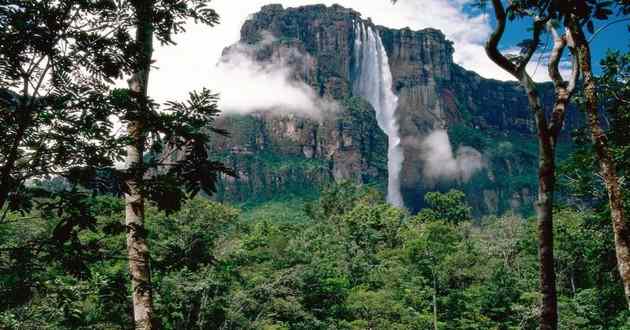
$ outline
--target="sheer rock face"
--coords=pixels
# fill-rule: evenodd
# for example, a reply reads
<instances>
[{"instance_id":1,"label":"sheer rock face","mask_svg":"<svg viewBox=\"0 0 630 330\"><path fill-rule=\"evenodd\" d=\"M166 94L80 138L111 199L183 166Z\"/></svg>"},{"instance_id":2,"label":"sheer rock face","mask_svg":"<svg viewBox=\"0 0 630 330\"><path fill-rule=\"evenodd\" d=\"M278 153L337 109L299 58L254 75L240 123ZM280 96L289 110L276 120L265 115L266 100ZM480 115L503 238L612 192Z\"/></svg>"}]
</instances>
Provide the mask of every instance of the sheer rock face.
<instances>
[{"instance_id":1,"label":"sheer rock face","mask_svg":"<svg viewBox=\"0 0 630 330\"><path fill-rule=\"evenodd\" d=\"M358 12L335 5L329 7L317 5L286 9L279 5L267 5L245 22L241 30L241 43L256 45L256 60L264 62L299 52L298 60L286 61L293 67L294 79L306 82L316 93L325 98L337 100L342 109L336 113L317 120L288 116L275 116L268 113L224 120L231 123L249 121L256 124L248 129L225 125L236 137L216 144L217 150L247 150L248 155L255 158L263 149L281 157L299 157L319 164L315 180L301 173L295 168L286 170L294 173L297 184L319 185L334 180L351 180L357 182L386 182L386 136L380 132L369 104L357 101L353 94L355 54L355 22L360 21L378 30L388 55L393 79L393 89L399 97L398 116L405 157L401 178L405 204L415 210L425 191L455 185L446 183L426 183L422 174L423 164L421 146L424 137L434 129L446 129L455 125L464 125L478 130L531 135L534 131L533 121L527 106L526 96L516 83L488 80L453 63L454 46L440 31L433 29L414 31L407 29L396 30L374 25L369 19L364 20ZM227 185L220 195L226 198L246 198L250 193L281 191L292 179L290 174L273 170L259 162L257 170L243 169L242 157L231 157L234 165L246 174L235 184ZM521 192L495 190L478 194L472 202L481 213L509 209L511 204L531 204L529 200L509 201L504 208L495 204L500 200L514 200ZM577 123L576 116L570 113L567 123ZM491 182L493 170L489 169L483 173ZM269 190L267 184L278 184L276 188ZM252 180L262 181L252 185ZM354 106L349 110L348 103Z\"/></svg>"}]
</instances>

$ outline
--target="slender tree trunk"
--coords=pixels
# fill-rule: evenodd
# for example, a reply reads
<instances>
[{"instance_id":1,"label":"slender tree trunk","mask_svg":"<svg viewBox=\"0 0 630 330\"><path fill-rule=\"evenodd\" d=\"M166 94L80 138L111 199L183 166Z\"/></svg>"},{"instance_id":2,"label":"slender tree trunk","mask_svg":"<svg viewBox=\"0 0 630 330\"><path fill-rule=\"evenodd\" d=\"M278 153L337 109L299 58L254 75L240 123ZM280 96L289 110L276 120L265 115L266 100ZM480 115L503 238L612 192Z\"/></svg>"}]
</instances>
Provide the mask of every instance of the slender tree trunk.
<instances>
[{"instance_id":1,"label":"slender tree trunk","mask_svg":"<svg viewBox=\"0 0 630 330\"><path fill-rule=\"evenodd\" d=\"M553 211L555 180L555 150L551 138L546 130L539 133L540 138L539 141L539 188L537 206L539 244L540 272L540 282L542 297L540 324L539 328L542 330L553 330L557 329L557 311L556 278L554 266L554 257L553 248L554 244L553 233Z\"/></svg>"},{"instance_id":2,"label":"slender tree trunk","mask_svg":"<svg viewBox=\"0 0 630 330\"><path fill-rule=\"evenodd\" d=\"M492 0L497 25L487 42L485 47L488 57L499 66L515 77L526 91L530 108L533 112L537 128L539 147L539 184L538 199L536 203L539 235L540 281L542 300L539 328L544 330L557 329L557 305L556 280L553 251L553 208L555 184L555 147L563 125L568 103L575 86L579 73L577 60L573 60L571 80L565 82L558 69L562 54L568 44L572 49L574 45L571 35L560 36L548 18L535 18L533 25L533 36L532 41L526 48L519 61L513 62L499 50L499 45L504 33L508 19L502 0ZM539 46L541 33L545 25L554 38L554 46L548 67L550 76L555 86L555 97L552 115L548 121L534 82L525 69Z\"/></svg>"},{"instance_id":3,"label":"slender tree trunk","mask_svg":"<svg viewBox=\"0 0 630 330\"><path fill-rule=\"evenodd\" d=\"M572 291L572 295L575 296L576 292L575 275L575 271L572 269L570 273L570 282Z\"/></svg>"},{"instance_id":4,"label":"slender tree trunk","mask_svg":"<svg viewBox=\"0 0 630 330\"><path fill-rule=\"evenodd\" d=\"M152 329L153 310L152 301L152 291L150 275L149 252L144 225L144 197L139 187L140 178L134 173L134 177L126 181L128 191L125 195L127 235L127 245L129 269L132 281L134 320L136 329ZM127 161L132 171L141 173L142 151L140 144L143 140L141 122L129 123L128 132L135 144L127 147Z\"/></svg>"},{"instance_id":5,"label":"slender tree trunk","mask_svg":"<svg viewBox=\"0 0 630 330\"><path fill-rule=\"evenodd\" d=\"M557 308L556 277L554 264L553 217L553 213L555 182L555 145L556 137L548 127L542 103L532 79L524 73L520 78L521 84L526 90L530 107L534 115L537 130L539 149L538 188L538 194L536 205L538 227L539 259L539 278L542 297L539 330L557 330Z\"/></svg>"},{"instance_id":6,"label":"slender tree trunk","mask_svg":"<svg viewBox=\"0 0 630 330\"><path fill-rule=\"evenodd\" d=\"M564 87L556 87L555 91L556 95L550 125L542 118L537 118L539 149L539 185L538 198L536 205L538 224L540 271L540 283L542 296L542 302L539 329L545 330L557 329L558 318L556 280L554 253L553 214L556 166L555 161L557 141L561 131L570 96L570 92ZM537 96L535 104L541 104ZM542 114L540 110L534 113Z\"/></svg>"},{"instance_id":7,"label":"slender tree trunk","mask_svg":"<svg viewBox=\"0 0 630 330\"><path fill-rule=\"evenodd\" d=\"M615 168L615 164L608 146L607 137L599 122L598 115L598 106L597 85L592 72L590 47L581 27L575 19L571 18L569 24L570 29L573 34L579 57L579 62L583 77L584 91L586 103L585 107L587 119L600 168L602 176L608 192L609 204L612 220L618 269L623 283L626 299L630 310L630 226L626 220L624 212L622 191L620 187L619 178Z\"/></svg>"},{"instance_id":8,"label":"slender tree trunk","mask_svg":"<svg viewBox=\"0 0 630 330\"><path fill-rule=\"evenodd\" d=\"M527 93L529 107L533 113L537 129L539 144L539 186L538 201L536 202L539 234L540 282L542 296L540 321L539 326L541 330L557 329L557 305L555 275L553 256L553 198L555 178L555 150L554 146L555 138L553 134L557 130L548 128L545 112L534 82L526 71L526 67L535 52L540 40L540 36L546 22L537 20L533 24L533 41L527 49L519 63L514 63L499 51L499 45L505 31L507 20L507 15L501 0L492 0L497 26L489 38L485 46L486 53L492 61L515 77ZM563 116L558 116L554 113L555 118L562 120Z\"/></svg>"},{"instance_id":9,"label":"slender tree trunk","mask_svg":"<svg viewBox=\"0 0 630 330\"><path fill-rule=\"evenodd\" d=\"M126 213L128 259L132 285L133 305L135 329L156 329L153 307L152 290L150 272L149 251L144 223L144 196L141 187L144 172L143 161L143 155L145 140L144 126L141 113L136 112L145 110L147 105L146 98L153 46L152 47L153 31L152 19L153 13L153 0L148 0L133 2L137 17L136 30L136 42L139 50L138 59L138 70L129 81L129 87L138 101L139 109L130 111L130 119L128 125L128 135L133 141L127 148L127 163L130 176L125 182L128 190L125 195Z\"/></svg>"}]
</instances>

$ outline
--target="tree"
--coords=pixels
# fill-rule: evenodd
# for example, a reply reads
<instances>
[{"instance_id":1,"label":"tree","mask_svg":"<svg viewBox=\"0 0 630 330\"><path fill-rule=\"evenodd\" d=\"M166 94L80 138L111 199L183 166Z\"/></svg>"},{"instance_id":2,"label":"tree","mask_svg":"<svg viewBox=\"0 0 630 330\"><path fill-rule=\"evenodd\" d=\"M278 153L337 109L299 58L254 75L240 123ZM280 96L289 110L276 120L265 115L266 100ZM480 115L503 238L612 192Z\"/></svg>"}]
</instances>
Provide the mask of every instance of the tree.
<instances>
[{"instance_id":1,"label":"tree","mask_svg":"<svg viewBox=\"0 0 630 330\"><path fill-rule=\"evenodd\" d=\"M125 220L127 228L127 243L129 272L131 276L133 305L135 326L136 329L150 329L157 328L153 312L153 302L149 263L149 254L144 219L145 198L141 190L144 174L144 153L146 140L145 131L146 118L145 114L150 111L147 94L153 51L153 41L154 27L153 23L154 1L148 0L146 1L130 1L135 12L136 44L136 55L135 72L129 82L130 93L135 99L137 108L135 114L132 108L128 113L127 133L131 143L127 146L126 164L130 174L125 181Z\"/></svg>"},{"instance_id":2,"label":"tree","mask_svg":"<svg viewBox=\"0 0 630 330\"><path fill-rule=\"evenodd\" d=\"M627 175L627 169L630 168L629 145L630 119L628 109L628 101L630 97L630 84L627 79L630 72L630 54L612 51L602 60L602 75L597 78L599 100L608 122L606 134L608 138L608 147L615 162L617 174L620 178L620 191L628 191L627 180L622 179ZM602 221L611 222L612 215L609 204L608 191L600 176L593 176L592 173L596 173L598 165L597 156L593 151L590 127L585 127L576 138L578 148L564 166L565 183L570 193L593 206L600 214ZM625 212L627 213L629 196L625 193ZM611 241L617 255L620 251L615 241ZM617 240L621 235L616 235Z\"/></svg>"},{"instance_id":3,"label":"tree","mask_svg":"<svg viewBox=\"0 0 630 330\"><path fill-rule=\"evenodd\" d=\"M463 192L456 190L451 190L446 193L434 192L430 192L425 195L425 200L427 204L427 207L420 211L416 217L420 222L439 221L443 221L456 224L472 220L472 209L467 203L465 199L466 197Z\"/></svg>"},{"instance_id":4,"label":"tree","mask_svg":"<svg viewBox=\"0 0 630 330\"><path fill-rule=\"evenodd\" d=\"M163 44L172 44L172 35L182 31L185 20L191 18L208 25L215 25L219 20L215 11L207 7L207 1L201 0L182 1L130 0L134 16L135 37L133 74L129 81L128 99L123 99L129 140L127 148L125 190L128 259L132 285L136 328L155 329L148 249L144 224L145 199L149 194L163 210L171 211L179 208L181 199L186 197L178 185L183 185L192 196L202 189L210 193L215 192L216 172L230 172L222 164L209 161L204 130L217 114L216 97L205 91L200 94L193 93L188 104L169 103L168 113L159 113L147 95L152 60L154 35ZM145 164L145 147L149 133L154 136L151 148L156 159ZM177 152L183 152L183 159L172 161L172 155ZM154 172L151 179L144 179L151 167Z\"/></svg>"},{"instance_id":5,"label":"tree","mask_svg":"<svg viewBox=\"0 0 630 330\"><path fill-rule=\"evenodd\" d=\"M445 260L451 255L455 254L457 244L455 244L463 238L457 232L455 226L447 223L442 220L435 220L411 227L409 231L405 233L405 251L412 264L416 265L420 271L425 273L425 277L431 279L432 293L433 323L433 328L437 330L439 325L438 314L438 293L440 283L438 282L439 273L444 271Z\"/></svg>"},{"instance_id":6,"label":"tree","mask_svg":"<svg viewBox=\"0 0 630 330\"><path fill-rule=\"evenodd\" d=\"M10 246L3 252L29 267L39 258L60 261L65 273L78 277L89 276L85 261L94 255L96 248L80 238L80 231L97 231L96 219L91 209L91 196L84 187L87 182L93 182L99 170L113 167L123 154L124 140L112 134L113 124L109 117L121 114L112 104L108 85L130 65L129 56L130 39L127 33L125 8L116 6L107 1L28 1L0 0L0 150L0 225L12 221L25 221L32 216L40 219L43 226L53 226L48 238L35 234ZM26 302L37 289L27 285L32 278L31 272L25 272L21 296ZM35 185L36 180L53 178L60 184L47 187Z\"/></svg>"},{"instance_id":7,"label":"tree","mask_svg":"<svg viewBox=\"0 0 630 330\"><path fill-rule=\"evenodd\" d=\"M143 220L145 199L153 200L162 211L175 212L184 200L202 191L213 194L219 173L234 174L222 164L210 159L206 149L210 132L227 134L211 126L219 112L216 104L217 96L206 90L191 93L188 102L168 102L163 113L147 94L154 36L160 43L173 44L172 36L183 31L183 26L188 18L207 25L216 25L219 16L202 0L177 1L143 0L115 1L33 1L5 0L0 3L0 42L0 78L2 82L2 110L3 140L10 141L0 155L0 204L4 217L10 211L30 209L28 195L38 191L50 199L50 192L33 189L26 185L27 180L47 175L61 175L71 182L70 191L64 188L57 194L69 203L41 204L67 215L57 226L54 240L77 240L79 229L93 228L94 217L79 210L87 210L81 203L73 203L95 179L97 171L106 169L123 186L118 189L126 194L129 268L132 278L136 328L152 328L152 304L148 248ZM110 90L113 79L132 74L128 89ZM127 136L114 136L112 116L128 128ZM117 169L112 166L126 154L127 169Z\"/></svg>"},{"instance_id":8,"label":"tree","mask_svg":"<svg viewBox=\"0 0 630 330\"><path fill-rule=\"evenodd\" d=\"M536 207L539 226L540 282L543 295L540 329L555 329L557 325L557 304L553 249L553 213L556 165L555 161L556 145L562 129L569 101L575 89L579 70L575 56L572 65L572 73L569 81L565 81L559 73L559 64L567 45L573 53L572 39L568 31L563 36L558 33L549 16L544 16L543 9L536 13L534 6L528 2L510 2L510 6L506 10L501 0L491 0L497 25L487 42L485 47L488 57L500 67L513 76L525 90L528 98L529 106L534 116L539 145L538 196ZM546 112L535 83L525 69L539 47L541 36L548 29L554 39L554 45L548 65L549 74L554 84L555 96L551 116L547 118ZM513 19L536 16L532 24L532 38L523 41L518 45L522 48L519 55L506 55L498 49L508 21ZM487 1L481 0L479 4L484 6Z\"/></svg>"},{"instance_id":9,"label":"tree","mask_svg":"<svg viewBox=\"0 0 630 330\"><path fill-rule=\"evenodd\" d=\"M535 119L539 144L539 185L538 200L536 204L539 227L540 283L543 296L541 310L540 329L557 329L557 309L556 278L554 267L553 244L553 213L556 165L555 160L557 142L564 123L564 119L569 101L574 91L579 73L572 37L568 30L561 37L552 21L552 17L544 15L544 6L537 11L529 3L523 4L519 2L511 3L506 12L501 0L493 0L494 13L497 21L497 26L485 46L488 57L518 80L527 93L529 104ZM551 116L548 120L544 108L539 96L536 85L525 69L539 46L541 36L546 26L553 38L554 44L548 66L549 75L553 82L555 90L554 106ZM535 16L532 28L532 39L523 41L521 55L509 58L497 48L503 36L508 19ZM568 45L573 53L572 73L569 82L563 80L558 68L563 52Z\"/></svg>"},{"instance_id":10,"label":"tree","mask_svg":"<svg viewBox=\"0 0 630 330\"><path fill-rule=\"evenodd\" d=\"M583 96L585 113L601 175L607 190L614 234L618 268L624 285L624 289L630 309L630 225L626 218L623 202L624 198L615 162L609 146L608 138L599 121L599 105L597 89L597 80L593 74L591 61L592 57L589 42L584 31L585 26L591 33L595 33L594 26L594 20L606 20L612 17L613 11L616 7L621 15L630 15L630 3L624 0L614 1L582 0L574 1L549 0L535 3L521 2L512 4L508 10L534 19L534 33L536 33L536 25L543 21L547 21L556 24L561 23L566 32L566 39L573 53L574 78L578 78L581 71L582 81L581 89ZM550 70L550 76L556 87L556 99L558 99L558 85L557 80L559 76ZM501 1L493 0L493 6L502 10ZM552 32L555 40L557 40L557 34ZM497 12L497 18L502 13ZM574 82L569 85L575 87ZM538 42L535 35L534 40Z\"/></svg>"},{"instance_id":11,"label":"tree","mask_svg":"<svg viewBox=\"0 0 630 330\"><path fill-rule=\"evenodd\" d=\"M0 208L3 220L9 211L28 211L32 206L32 190L25 184L30 180L51 175L61 176L74 183L83 179L82 174L93 173L100 168L113 166L113 161L119 159L122 141L111 134L112 124L108 117L114 115L108 101L108 83L119 75L120 71L129 64L127 60L129 42L120 18L125 15L120 9L105 2L97 3L81 1L4 1L0 2L0 97L0 138L3 142L0 148ZM98 18L83 20L82 16Z\"/></svg>"},{"instance_id":12,"label":"tree","mask_svg":"<svg viewBox=\"0 0 630 330\"><path fill-rule=\"evenodd\" d=\"M590 1L580 0L573 3L561 2L554 13L561 19L573 35L583 79L583 91L585 102L584 107L586 111L588 125L591 132L591 136L597 158L599 162L600 171L607 190L613 228L618 268L622 280L627 301L630 310L630 225L626 217L624 207L624 199L616 166L609 145L608 137L599 123L599 103L597 89L597 81L593 74L591 61L592 57L589 43L582 27L586 26L593 34L593 19L607 20L612 14L611 7L612 1ZM630 2L623 0L618 0L617 4L621 13L625 15L630 14Z\"/></svg>"}]
</instances>

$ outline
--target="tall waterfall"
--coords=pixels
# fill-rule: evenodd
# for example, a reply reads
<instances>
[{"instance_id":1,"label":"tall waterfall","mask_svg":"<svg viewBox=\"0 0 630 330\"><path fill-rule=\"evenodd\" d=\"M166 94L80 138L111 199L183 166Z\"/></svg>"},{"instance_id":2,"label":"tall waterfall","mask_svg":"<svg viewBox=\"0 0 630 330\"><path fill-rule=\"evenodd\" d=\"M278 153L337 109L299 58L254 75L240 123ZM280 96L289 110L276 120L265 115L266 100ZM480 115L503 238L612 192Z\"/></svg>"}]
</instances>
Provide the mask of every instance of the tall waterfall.
<instances>
[{"instance_id":1,"label":"tall waterfall","mask_svg":"<svg viewBox=\"0 0 630 330\"><path fill-rule=\"evenodd\" d=\"M400 188L400 174L404 158L396 115L396 110L398 106L398 98L392 90L392 76L386 52L378 32L370 26L361 22L355 22L355 74L354 92L367 100L375 109L378 125L388 137L388 188L387 199L390 204L400 207L404 205Z\"/></svg>"}]
</instances>

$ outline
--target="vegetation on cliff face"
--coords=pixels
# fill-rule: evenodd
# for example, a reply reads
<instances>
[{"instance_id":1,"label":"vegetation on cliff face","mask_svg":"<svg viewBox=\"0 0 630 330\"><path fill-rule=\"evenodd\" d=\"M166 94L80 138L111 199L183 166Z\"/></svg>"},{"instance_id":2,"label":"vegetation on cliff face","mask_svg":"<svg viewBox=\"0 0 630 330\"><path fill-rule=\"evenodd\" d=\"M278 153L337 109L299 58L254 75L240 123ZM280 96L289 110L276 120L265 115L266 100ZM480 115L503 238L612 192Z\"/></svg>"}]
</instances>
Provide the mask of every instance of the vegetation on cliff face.
<instances>
[{"instance_id":1,"label":"vegetation on cliff face","mask_svg":"<svg viewBox=\"0 0 630 330\"><path fill-rule=\"evenodd\" d=\"M426 192L454 188L466 191L475 214L500 214L506 211L531 213L536 189L535 170L537 164L526 149L535 148L534 125L527 108L527 98L517 84L484 79L472 72L467 71L452 62L453 47L440 31L433 29L414 31L408 29L394 30L378 26L378 30L388 53L396 91L399 97L398 114L405 158L401 177L406 206L415 213L424 206L423 197ZM362 21L361 14L339 6L309 6L285 9L276 5L264 7L243 25L240 42L257 45L256 59L263 62L278 54L289 44L311 60L299 62L295 70L296 78L310 84L320 95L337 100L341 108L340 113L320 122L303 118L263 114L226 118L222 126L233 133L233 138L216 142L213 149L223 153L231 149L232 165L241 170L242 178L225 182L220 190L222 200L239 202L251 195L272 199L271 192L285 190L299 193L294 189L305 186L322 188L330 182L347 180L384 186L386 182L385 135L381 134L370 106L353 95L354 74L354 22ZM486 168L469 182L425 180L423 173L424 162L421 142L433 129L449 128L454 149L461 145L471 146L467 140L482 139L485 143L481 151L488 160ZM315 160L327 164L302 176L284 172L274 172L273 164L251 159L268 158L306 161ZM568 149L570 131L582 124L576 113L569 113L559 149ZM493 152L509 148L510 140L517 141L509 159L502 160ZM264 34L276 38L264 45L258 44ZM554 98L551 92L542 93L542 99L548 103ZM285 176L287 180L279 180L273 177Z\"/></svg>"},{"instance_id":2,"label":"vegetation on cliff face","mask_svg":"<svg viewBox=\"0 0 630 330\"><path fill-rule=\"evenodd\" d=\"M238 170L240 177L236 179L228 179L222 181L217 195L220 200L236 202L251 202L253 197L259 201L274 200L285 194L294 194L308 196L315 194L323 187L337 180L350 180L357 183L383 185L386 180L387 162L386 136L377 126L373 108L365 101L355 96L339 101L341 105L340 112L333 113L321 120L297 117L292 115L279 116L270 114L261 114L250 116L227 116L218 124L232 133L229 137L215 140L211 150L218 155L227 159L230 166Z\"/></svg>"}]
</instances>

